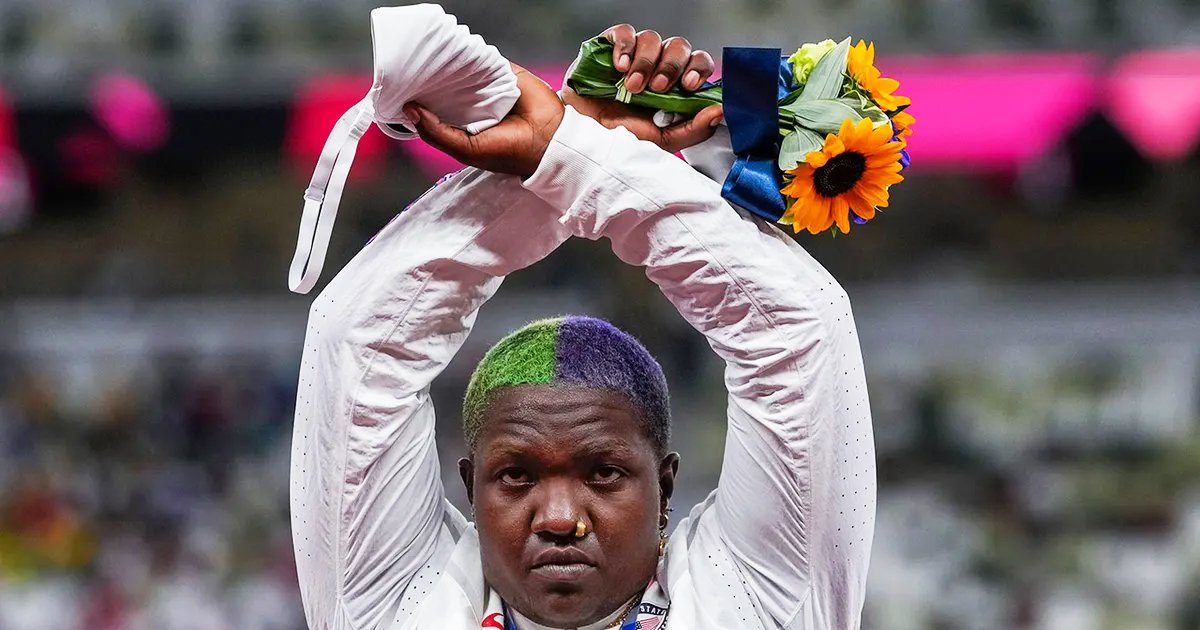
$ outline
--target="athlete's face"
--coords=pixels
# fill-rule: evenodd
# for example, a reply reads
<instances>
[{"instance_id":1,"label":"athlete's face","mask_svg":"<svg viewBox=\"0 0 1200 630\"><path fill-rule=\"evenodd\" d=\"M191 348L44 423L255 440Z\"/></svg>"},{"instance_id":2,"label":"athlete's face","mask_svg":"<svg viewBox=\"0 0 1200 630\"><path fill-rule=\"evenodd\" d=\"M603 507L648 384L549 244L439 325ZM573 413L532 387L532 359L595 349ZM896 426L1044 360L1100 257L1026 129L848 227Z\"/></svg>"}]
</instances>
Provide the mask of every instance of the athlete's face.
<instances>
[{"instance_id":1,"label":"athlete's face","mask_svg":"<svg viewBox=\"0 0 1200 630\"><path fill-rule=\"evenodd\" d=\"M511 606L539 624L570 628L600 620L640 592L654 575L658 558L660 518L672 493L679 455L658 456L636 412L623 396L612 392L573 385L526 385L497 391L486 410L474 458L460 460L460 470L475 509L485 580ZM586 524L586 535L576 538L578 520Z\"/></svg>"}]
</instances>

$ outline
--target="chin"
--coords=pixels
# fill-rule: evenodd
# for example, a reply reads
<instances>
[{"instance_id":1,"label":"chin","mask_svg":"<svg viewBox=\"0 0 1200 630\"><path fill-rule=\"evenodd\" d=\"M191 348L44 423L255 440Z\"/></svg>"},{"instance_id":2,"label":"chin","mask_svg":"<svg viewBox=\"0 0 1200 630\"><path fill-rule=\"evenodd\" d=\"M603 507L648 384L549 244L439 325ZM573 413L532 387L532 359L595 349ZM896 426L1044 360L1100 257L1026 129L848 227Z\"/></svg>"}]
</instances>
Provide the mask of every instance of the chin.
<instances>
[{"instance_id":1,"label":"chin","mask_svg":"<svg viewBox=\"0 0 1200 630\"><path fill-rule=\"evenodd\" d=\"M540 624L556 627L575 627L590 624L601 618L610 611L597 611L598 603L596 596L589 596L587 591L552 592L532 593L525 608L531 608L528 610L518 609L521 613Z\"/></svg>"}]
</instances>

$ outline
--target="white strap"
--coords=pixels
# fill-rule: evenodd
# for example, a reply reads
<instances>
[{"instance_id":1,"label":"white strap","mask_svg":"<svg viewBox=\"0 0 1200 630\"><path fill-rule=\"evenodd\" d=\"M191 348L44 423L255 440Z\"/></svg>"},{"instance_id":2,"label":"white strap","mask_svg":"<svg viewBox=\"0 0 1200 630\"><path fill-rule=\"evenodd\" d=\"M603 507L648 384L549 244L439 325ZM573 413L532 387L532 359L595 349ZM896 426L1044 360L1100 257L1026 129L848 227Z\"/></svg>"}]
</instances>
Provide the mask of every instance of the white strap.
<instances>
[{"instance_id":1,"label":"white strap","mask_svg":"<svg viewBox=\"0 0 1200 630\"><path fill-rule=\"evenodd\" d=\"M289 273L289 289L295 293L306 294L313 288L322 270L343 190L359 141L374 120L374 112L370 99L366 98L349 109L338 121L324 145L309 186L304 195L305 200L300 225L297 245Z\"/></svg>"}]
</instances>

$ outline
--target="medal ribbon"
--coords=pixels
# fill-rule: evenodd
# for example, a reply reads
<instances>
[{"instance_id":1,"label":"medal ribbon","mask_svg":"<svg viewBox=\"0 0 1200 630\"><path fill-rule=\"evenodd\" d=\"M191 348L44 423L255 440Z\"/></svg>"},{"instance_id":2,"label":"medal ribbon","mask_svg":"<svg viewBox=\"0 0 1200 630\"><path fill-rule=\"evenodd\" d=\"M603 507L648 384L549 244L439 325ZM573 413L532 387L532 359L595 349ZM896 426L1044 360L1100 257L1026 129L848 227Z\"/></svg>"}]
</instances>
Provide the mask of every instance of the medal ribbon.
<instances>
[{"instance_id":1,"label":"medal ribbon","mask_svg":"<svg viewBox=\"0 0 1200 630\"><path fill-rule=\"evenodd\" d=\"M625 618L620 626L620 630L637 630L637 619L639 611L642 605L641 599L639 599L638 604L630 608L627 612ZM506 603L504 603L503 608L505 624L503 630L517 630L511 614Z\"/></svg>"}]
</instances>

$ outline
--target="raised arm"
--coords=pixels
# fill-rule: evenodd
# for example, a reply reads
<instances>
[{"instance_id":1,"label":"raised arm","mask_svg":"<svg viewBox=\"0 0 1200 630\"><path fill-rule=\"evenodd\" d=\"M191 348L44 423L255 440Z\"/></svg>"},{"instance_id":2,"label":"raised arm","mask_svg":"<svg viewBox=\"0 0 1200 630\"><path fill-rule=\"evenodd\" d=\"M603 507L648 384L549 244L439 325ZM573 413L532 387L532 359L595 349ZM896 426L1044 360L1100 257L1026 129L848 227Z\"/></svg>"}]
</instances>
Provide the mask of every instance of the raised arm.
<instances>
[{"instance_id":1,"label":"raised arm","mask_svg":"<svg viewBox=\"0 0 1200 630\"><path fill-rule=\"evenodd\" d=\"M569 109L537 169L525 185L552 206L566 210L565 222L574 234L590 238L608 237L621 260L646 267L648 276L725 361L729 424L719 489L680 533L688 537L694 584L703 589L722 579L711 558L727 555L764 614L779 628L853 628L859 625L874 520L875 472L870 417L860 351L847 296L833 278L792 240L759 221L742 217L719 197L719 186L676 158L620 129L608 130Z\"/></svg>"},{"instance_id":2,"label":"raised arm","mask_svg":"<svg viewBox=\"0 0 1200 630\"><path fill-rule=\"evenodd\" d=\"M418 593L406 592L417 576L439 572L453 546L452 530L464 520L444 499L434 438L434 414L428 387L462 345L482 304L498 289L504 275L541 259L568 237L556 212L522 189L517 178L468 169L423 196L368 244L328 286L312 304L301 368L293 444L291 480L292 527L300 585L310 628L381 628L410 612Z\"/></svg>"}]
</instances>

